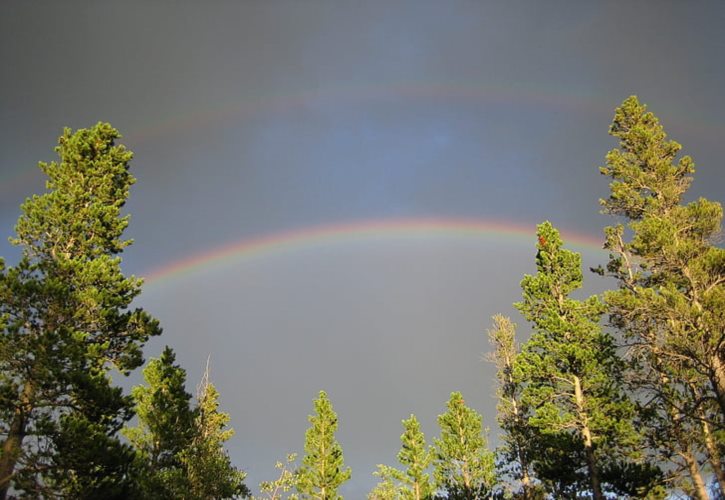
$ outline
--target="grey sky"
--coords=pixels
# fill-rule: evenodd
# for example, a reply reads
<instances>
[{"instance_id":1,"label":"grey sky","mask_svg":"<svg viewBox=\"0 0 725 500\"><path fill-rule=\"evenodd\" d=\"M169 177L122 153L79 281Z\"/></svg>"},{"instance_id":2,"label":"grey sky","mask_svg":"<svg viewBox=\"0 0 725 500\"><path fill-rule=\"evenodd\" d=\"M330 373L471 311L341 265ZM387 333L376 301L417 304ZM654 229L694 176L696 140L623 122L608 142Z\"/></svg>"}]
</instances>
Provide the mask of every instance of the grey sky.
<instances>
[{"instance_id":1,"label":"grey sky","mask_svg":"<svg viewBox=\"0 0 725 500\"><path fill-rule=\"evenodd\" d=\"M608 219L598 213L597 198L607 195L607 181L596 172L607 150L616 145L606 133L615 107L630 94L639 95L698 165L692 195L723 201L725 177L721 156L725 129L725 6L722 2L424 1L321 2L309 1L170 2L3 2L0 6L0 229L10 236L21 199L44 188L37 161L54 159L52 149L63 126L84 127L103 119L119 129L136 155L132 167L138 180L127 208L133 217L128 234L137 241L123 256L126 271L143 275L173 261L247 238L320 225L402 217L463 217L513 221L530 227L547 218L563 229L597 237ZM312 400L319 389L327 389L340 416L340 439L354 474L346 496L360 499L372 484L374 463L394 463L402 418L416 412L430 439L436 432L435 419L451 390L460 390L494 427L492 369L480 361L491 314L508 313L528 332L510 304L519 298L518 282L533 266L534 248L516 239L390 238L323 245L235 262L168 283L150 284L139 302L160 318L166 333L146 351L152 357L168 342L189 371L191 390L208 354L212 355L212 373L238 433L230 444L235 462L250 471L250 485L274 476L273 463L289 451L300 451ZM12 263L17 250L0 242L0 253ZM588 276L591 290L604 287L594 276Z\"/></svg>"}]
</instances>

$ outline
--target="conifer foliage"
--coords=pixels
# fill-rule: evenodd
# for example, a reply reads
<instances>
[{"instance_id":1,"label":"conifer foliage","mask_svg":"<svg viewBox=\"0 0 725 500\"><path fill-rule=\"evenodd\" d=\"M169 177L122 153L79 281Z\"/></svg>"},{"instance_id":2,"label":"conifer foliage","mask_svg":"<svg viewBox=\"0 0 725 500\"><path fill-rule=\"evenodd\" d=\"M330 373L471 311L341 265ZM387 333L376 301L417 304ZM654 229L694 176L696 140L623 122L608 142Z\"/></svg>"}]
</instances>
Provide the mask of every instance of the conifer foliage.
<instances>
[{"instance_id":1,"label":"conifer foliage","mask_svg":"<svg viewBox=\"0 0 725 500\"><path fill-rule=\"evenodd\" d=\"M684 205L682 200L692 181L694 163L688 155L677 159L681 145L668 139L659 121L635 96L625 100L616 111L609 133L619 140L619 147L609 152L600 173L612 179L610 197L601 201L605 213L619 217L622 223L606 228L606 247L611 253L605 272L619 282L619 288L606 294L611 324L622 332L634 363L630 372L633 388L643 402L642 413L651 432L648 437L658 459L671 462L670 481L697 498L707 498L704 471L715 475L721 496L725 490L725 466L721 458L725 443L723 436L725 421L725 250L714 245L721 229L722 209L721 204L701 198Z\"/></svg>"},{"instance_id":2,"label":"conifer foliage","mask_svg":"<svg viewBox=\"0 0 725 500\"><path fill-rule=\"evenodd\" d=\"M223 445L233 434L233 430L226 428L230 417L218 409L218 392L208 378L208 366L198 391L196 408L191 406L191 395L186 390L186 371L175 363L175 353L167 346L159 358L150 360L144 371L145 385L135 387L131 393L135 400L139 426L125 429L125 434L137 451L137 466L142 472L140 482L143 495L148 498L201 500L235 498L250 494L243 481L246 474L233 466Z\"/></svg>"},{"instance_id":3,"label":"conifer foliage","mask_svg":"<svg viewBox=\"0 0 725 500\"><path fill-rule=\"evenodd\" d=\"M337 416L325 391L320 391L318 397L314 402L314 408L315 414L308 417L311 427L306 431L304 449L305 453L297 479L297 489L303 498L323 500L335 500L342 498L338 492L338 488L351 477L351 470L344 465L342 448L335 438L338 422Z\"/></svg>"},{"instance_id":4,"label":"conifer foliage","mask_svg":"<svg viewBox=\"0 0 725 500\"><path fill-rule=\"evenodd\" d=\"M234 434L234 430L226 427L230 420L230 415L219 411L219 393L209 379L209 370L208 365L197 393L197 408L193 436L188 447L181 452L180 458L185 469L189 484L188 497L196 499L223 499L249 496L250 492L244 483L246 473L233 466L224 445Z\"/></svg>"},{"instance_id":5,"label":"conifer foliage","mask_svg":"<svg viewBox=\"0 0 725 500\"><path fill-rule=\"evenodd\" d=\"M371 498L414 500L423 500L431 498L434 490L434 485L428 472L434 457L433 452L426 443L425 436L415 415L411 415L410 418L402 421L404 432L401 436L401 448L397 456L399 463L404 466L406 470L400 470L390 466L378 465L378 470L375 474L383 479L371 496Z\"/></svg>"},{"instance_id":6,"label":"conifer foliage","mask_svg":"<svg viewBox=\"0 0 725 500\"><path fill-rule=\"evenodd\" d=\"M524 382L515 371L519 349L515 339L516 327L510 318L500 315L495 315L493 328L489 330L489 340L495 349L489 357L496 364L498 384L497 393L497 421L503 433L501 437L503 442L497 451L497 468L511 480L507 489L525 500L533 500L536 496L537 488L532 477L532 465L536 457L535 448L535 428L527 422L531 414L531 408L522 401Z\"/></svg>"},{"instance_id":7,"label":"conifer foliage","mask_svg":"<svg viewBox=\"0 0 725 500\"><path fill-rule=\"evenodd\" d=\"M138 417L138 426L125 429L125 434L138 453L138 464L143 473L143 490L146 495L157 498L179 498L190 489L181 455L191 444L194 434L194 423L197 413L190 407L191 395L185 390L186 378L186 371L175 363L175 355L172 349L167 346L159 358L151 359L143 372L146 384L134 387L131 394L136 402L135 410Z\"/></svg>"},{"instance_id":8,"label":"conifer foliage","mask_svg":"<svg viewBox=\"0 0 725 500\"><path fill-rule=\"evenodd\" d=\"M520 401L532 411L528 421L542 439L534 448L540 453L534 464L539 479L561 485L563 480L558 474L566 469L548 467L546 459L561 464L561 452L570 449L566 460L576 469L585 470L581 482L570 484L572 492L591 491L594 499L603 499L606 492L618 494L637 494L638 491L621 491L626 488L646 488L648 475L642 479L629 477L622 481L622 470L639 470L638 435L633 428L634 405L627 397L622 386L622 363L616 352L613 338L601 329L599 321L605 307L595 295L581 302L569 296L582 285L581 256L564 248L559 233L549 222L538 225L537 275L526 275L522 281L523 301L515 304L524 317L533 324L534 334L524 345L514 364L515 378L523 382ZM554 455L547 458L545 450L558 441ZM564 495L568 488L560 488L559 495Z\"/></svg>"},{"instance_id":9,"label":"conifer foliage","mask_svg":"<svg viewBox=\"0 0 725 500\"><path fill-rule=\"evenodd\" d=\"M122 275L118 254L131 243L121 238L129 217L120 215L134 179L127 168L133 154L115 142L120 134L108 124L100 123L89 129L63 132L56 149L61 161L39 164L46 176L48 192L25 200L12 242L23 249L19 265L5 269L0 276L0 417L3 438L0 459L0 499L5 498L9 487L32 496L118 497L130 495L133 453L114 436L131 415L131 401L112 385L108 372L112 367L125 374L142 364L141 348L149 336L161 333L156 321L141 309L130 310L131 300L140 293L141 280Z\"/></svg>"},{"instance_id":10,"label":"conifer foliage","mask_svg":"<svg viewBox=\"0 0 725 500\"><path fill-rule=\"evenodd\" d=\"M493 452L488 450L487 441L482 424L482 416L466 405L461 393L453 391L447 404L447 411L437 418L440 429L440 437L434 440L435 444L434 473L438 494L445 498L453 500L477 500L490 496L495 485L496 478Z\"/></svg>"},{"instance_id":11,"label":"conifer foliage","mask_svg":"<svg viewBox=\"0 0 725 500\"><path fill-rule=\"evenodd\" d=\"M9 490L16 496L32 498L231 498L231 490L198 492L191 462L184 462L184 453L194 448L197 457L204 457L205 444L223 442L224 415L216 413L216 393L208 386L199 410L190 408L190 396L184 389L186 372L176 364L173 352L169 347L143 371L149 386L136 388L130 398L111 383L111 369L125 375L142 364L142 348L150 336L162 333L157 321L141 309L131 309L131 302L140 292L142 280L122 275L120 253L132 242L121 238L130 218L121 212L135 179L128 171L132 153L114 142L121 136L108 124L100 123L88 129L64 130L56 149L61 161L39 164L46 176L48 192L25 200L12 243L23 248L18 266L6 268L0 260L0 499L7 498ZM129 443L120 440L120 433L136 411L139 427L127 429ZM234 494L246 494L238 472L234 469Z\"/></svg>"}]
</instances>

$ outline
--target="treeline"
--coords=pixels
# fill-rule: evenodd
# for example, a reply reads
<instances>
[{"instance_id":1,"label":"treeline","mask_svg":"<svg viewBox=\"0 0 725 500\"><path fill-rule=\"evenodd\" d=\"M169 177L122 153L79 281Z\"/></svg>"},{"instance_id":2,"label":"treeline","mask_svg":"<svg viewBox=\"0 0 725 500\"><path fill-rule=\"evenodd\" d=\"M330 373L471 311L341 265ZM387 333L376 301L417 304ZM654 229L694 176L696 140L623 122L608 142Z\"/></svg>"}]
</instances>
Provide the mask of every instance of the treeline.
<instances>
[{"instance_id":1,"label":"treeline","mask_svg":"<svg viewBox=\"0 0 725 500\"><path fill-rule=\"evenodd\" d=\"M523 276L521 301L514 305L532 329L527 341L517 342L514 322L497 314L489 333L498 382L498 417L502 446L490 451L480 414L467 407L461 393L452 393L445 412L438 417L440 435L429 445L414 414L404 421L397 467L379 464L371 499L424 499L665 498L682 494L702 500L722 497L725 490L725 347L725 250L716 246L722 219L721 204L703 199L684 202L695 166L665 134L657 118L632 96L617 109L610 131L620 145L608 153L600 173L611 178L609 198L600 201L604 212L614 217L614 225L604 229L609 261L593 271L616 282L616 289L581 300L573 297L584 281L580 255L566 249L557 229L547 222L537 226L536 274ZM101 123L89 129L63 132L56 149L61 161L39 165L48 178L48 192L25 200L12 242L23 249L19 264L8 268L0 259L0 498L142 498L219 499L251 496L243 472L232 464L223 444L232 436L228 415L218 409L218 394L206 371L194 397L186 391L186 374L169 347L143 369L145 383L126 394L111 381L114 372L126 375L143 365L142 350L149 337L161 334L159 323L144 310L130 308L143 283L121 272L119 255L131 242L121 237L129 218L120 214L134 180L128 169L132 154L114 141L120 136L110 125ZM294 453L278 464L278 478L260 485L261 498L336 499L351 474L335 436L338 420L327 394L322 390L315 401L301 462Z\"/></svg>"}]
</instances>

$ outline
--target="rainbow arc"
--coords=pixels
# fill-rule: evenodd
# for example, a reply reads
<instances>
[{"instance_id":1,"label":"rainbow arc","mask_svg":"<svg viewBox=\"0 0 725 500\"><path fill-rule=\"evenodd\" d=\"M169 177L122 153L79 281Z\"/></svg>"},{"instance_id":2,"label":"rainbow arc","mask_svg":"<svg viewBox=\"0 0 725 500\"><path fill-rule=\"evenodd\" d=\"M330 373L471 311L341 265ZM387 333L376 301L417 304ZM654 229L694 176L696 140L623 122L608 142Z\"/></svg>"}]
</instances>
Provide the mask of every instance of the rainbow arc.
<instances>
[{"instance_id":1,"label":"rainbow arc","mask_svg":"<svg viewBox=\"0 0 725 500\"><path fill-rule=\"evenodd\" d=\"M173 279L219 266L227 265L233 262L315 247L322 247L338 243L375 239L412 238L472 238L487 239L496 238L507 243L528 244L535 247L535 226L499 220L460 218L409 218L401 219L366 220L344 223L306 227L247 238L178 260L152 270L145 277L148 284L160 285ZM566 246L578 250L601 251L602 240L583 234L562 230L562 236Z\"/></svg>"}]
</instances>

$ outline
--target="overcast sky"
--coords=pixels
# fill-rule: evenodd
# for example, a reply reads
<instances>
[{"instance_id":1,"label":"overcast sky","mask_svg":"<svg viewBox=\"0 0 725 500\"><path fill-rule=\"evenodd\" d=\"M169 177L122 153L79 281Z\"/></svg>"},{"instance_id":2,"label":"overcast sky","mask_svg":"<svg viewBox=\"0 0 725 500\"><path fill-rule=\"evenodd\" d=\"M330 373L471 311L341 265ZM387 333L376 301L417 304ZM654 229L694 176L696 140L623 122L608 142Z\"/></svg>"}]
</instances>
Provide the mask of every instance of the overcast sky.
<instances>
[{"instance_id":1,"label":"overcast sky","mask_svg":"<svg viewBox=\"0 0 725 500\"><path fill-rule=\"evenodd\" d=\"M241 241L321 226L436 217L497 221L530 229L546 218L565 231L596 240L610 219L598 213L598 198L607 196L607 181L596 170L615 143L606 133L616 106L633 93L646 102L698 166L691 195L724 200L725 76L725 2L356 1L54 2L5 0L0 5L0 230L10 236L22 199L45 188L36 162L54 159L53 147L64 125L79 129L106 120L118 128L135 156L131 169L138 180L127 207L133 218L128 233L137 242L123 254L126 272L147 276L175 262ZM248 470L250 487L274 476L273 463L291 451L300 451L316 391L326 388L340 417L339 439L354 477L343 491L348 498L362 498L375 481L371 474L376 463L395 464L402 419L415 412L430 440L437 432L435 420L452 390L462 390L468 403L484 414L485 424L495 429L493 369L480 359L488 348L485 331L496 312L512 315L524 339L529 330L510 304L519 299L521 275L533 271L534 240L497 233L473 235L453 232L410 235L391 233L312 242L205 266L175 278L150 280L138 303L162 320L164 335L147 346L148 357L170 343L189 372L191 392L209 354L213 377L237 433L229 445L236 464ZM18 252L1 238L0 253L13 264ZM604 260L592 247L581 247L590 266ZM589 290L602 290L605 284L587 272Z\"/></svg>"}]
</instances>

